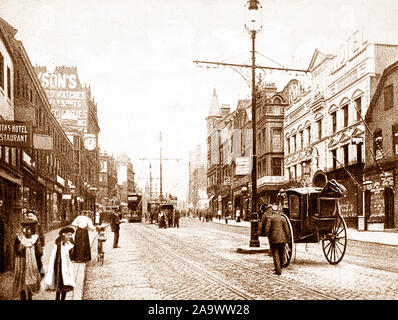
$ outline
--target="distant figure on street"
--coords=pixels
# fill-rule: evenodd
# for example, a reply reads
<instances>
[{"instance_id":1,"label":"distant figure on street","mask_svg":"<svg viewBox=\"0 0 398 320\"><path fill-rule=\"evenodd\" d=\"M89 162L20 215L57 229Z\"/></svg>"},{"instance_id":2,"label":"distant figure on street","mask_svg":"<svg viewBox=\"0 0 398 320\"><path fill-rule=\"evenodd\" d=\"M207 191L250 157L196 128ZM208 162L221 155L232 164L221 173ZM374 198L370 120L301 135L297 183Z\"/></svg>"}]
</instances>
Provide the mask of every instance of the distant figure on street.
<instances>
[{"instance_id":1,"label":"distant figure on street","mask_svg":"<svg viewBox=\"0 0 398 320\"><path fill-rule=\"evenodd\" d=\"M73 266L71 259L73 252L74 245L73 242L73 233L76 231L71 227L64 227L59 231L59 235L56 240L50 256L47 273L45 279L45 288L55 290L56 293L55 300L65 300L67 292L72 291L75 286L75 278Z\"/></svg>"},{"instance_id":2,"label":"distant figure on street","mask_svg":"<svg viewBox=\"0 0 398 320\"><path fill-rule=\"evenodd\" d=\"M101 223L101 219L100 212L96 211L98 212L95 212L94 225L100 225Z\"/></svg>"},{"instance_id":3,"label":"distant figure on street","mask_svg":"<svg viewBox=\"0 0 398 320\"><path fill-rule=\"evenodd\" d=\"M80 215L76 217L72 223L72 227L73 226L77 228L75 234L73 256L72 254L72 260L78 263L83 263L91 261L91 251L90 246L89 235L88 230L96 230L91 220L87 215L88 211L82 211Z\"/></svg>"},{"instance_id":4,"label":"distant figure on street","mask_svg":"<svg viewBox=\"0 0 398 320\"><path fill-rule=\"evenodd\" d=\"M42 250L39 237L37 234L32 234L32 225L37 223L37 221L31 218L23 217L21 224L22 230L18 231L14 242L15 262L13 281L12 292L12 297L20 297L21 300L32 300L33 293L38 293L40 289L41 276L39 272L37 257L36 253Z\"/></svg>"},{"instance_id":5,"label":"distant figure on street","mask_svg":"<svg viewBox=\"0 0 398 320\"><path fill-rule=\"evenodd\" d=\"M221 220L222 212L220 208L217 212L218 218L218 220Z\"/></svg>"},{"instance_id":6,"label":"distant figure on street","mask_svg":"<svg viewBox=\"0 0 398 320\"><path fill-rule=\"evenodd\" d=\"M159 228L166 228L166 218L165 214L163 210L162 209L159 213L158 224Z\"/></svg>"},{"instance_id":7,"label":"distant figure on street","mask_svg":"<svg viewBox=\"0 0 398 320\"><path fill-rule=\"evenodd\" d=\"M176 209L174 216L174 227L180 228L179 227L180 212L177 210Z\"/></svg>"},{"instance_id":8,"label":"distant figure on street","mask_svg":"<svg viewBox=\"0 0 398 320\"><path fill-rule=\"evenodd\" d=\"M241 221L240 214L240 209L237 209L236 212L236 222L240 222Z\"/></svg>"},{"instance_id":9,"label":"distant figure on street","mask_svg":"<svg viewBox=\"0 0 398 320\"><path fill-rule=\"evenodd\" d=\"M290 234L288 224L286 220L282 215L282 211L283 209L281 205L273 204L272 207L272 214L267 220L265 230L265 234L268 238L273 257L274 264L275 270L274 274L281 275L282 271L283 257L284 250L286 245L290 239Z\"/></svg>"},{"instance_id":10,"label":"distant figure on street","mask_svg":"<svg viewBox=\"0 0 398 320\"><path fill-rule=\"evenodd\" d=\"M119 239L119 235L121 220L121 215L119 215L117 211L113 215L111 223L111 230L114 234L114 237L113 248L119 248L118 243Z\"/></svg>"}]
</instances>

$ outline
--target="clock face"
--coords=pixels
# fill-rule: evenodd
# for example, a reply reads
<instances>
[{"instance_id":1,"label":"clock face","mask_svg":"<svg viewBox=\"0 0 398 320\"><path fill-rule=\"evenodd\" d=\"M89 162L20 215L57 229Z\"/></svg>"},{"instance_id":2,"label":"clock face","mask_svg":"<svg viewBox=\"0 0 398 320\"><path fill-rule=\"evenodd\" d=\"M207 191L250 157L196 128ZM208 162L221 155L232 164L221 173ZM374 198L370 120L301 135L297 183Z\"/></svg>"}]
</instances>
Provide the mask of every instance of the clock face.
<instances>
[{"instance_id":1,"label":"clock face","mask_svg":"<svg viewBox=\"0 0 398 320\"><path fill-rule=\"evenodd\" d=\"M94 137L86 137L84 141L84 145L87 150L90 151L94 150L96 146L96 142Z\"/></svg>"}]
</instances>

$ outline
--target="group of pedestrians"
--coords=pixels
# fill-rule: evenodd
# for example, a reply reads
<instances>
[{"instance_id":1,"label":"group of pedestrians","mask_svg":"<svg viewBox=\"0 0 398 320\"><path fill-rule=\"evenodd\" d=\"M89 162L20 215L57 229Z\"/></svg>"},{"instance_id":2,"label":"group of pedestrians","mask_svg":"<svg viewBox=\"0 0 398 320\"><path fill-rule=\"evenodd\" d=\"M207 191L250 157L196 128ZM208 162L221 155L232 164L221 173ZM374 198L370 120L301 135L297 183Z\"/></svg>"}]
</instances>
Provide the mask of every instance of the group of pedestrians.
<instances>
[{"instance_id":1,"label":"group of pedestrians","mask_svg":"<svg viewBox=\"0 0 398 320\"><path fill-rule=\"evenodd\" d=\"M42 259L45 243L45 237L35 211L30 210L24 213L14 242L15 262L12 291L12 297L24 300L32 300L34 294L39 292L41 287L47 290L55 290L55 300L65 300L67 292L73 291L75 284L75 278L72 261L79 263L84 263L91 260L91 251L88 230L96 230L90 218L84 212L75 218L71 225L60 229L58 236L55 240L50 256L47 271L44 270Z\"/></svg>"},{"instance_id":2,"label":"group of pedestrians","mask_svg":"<svg viewBox=\"0 0 398 320\"><path fill-rule=\"evenodd\" d=\"M158 227L161 228L175 227L179 228L180 212L177 210L173 210L173 208L168 208L166 209L161 209L158 215Z\"/></svg>"}]
</instances>

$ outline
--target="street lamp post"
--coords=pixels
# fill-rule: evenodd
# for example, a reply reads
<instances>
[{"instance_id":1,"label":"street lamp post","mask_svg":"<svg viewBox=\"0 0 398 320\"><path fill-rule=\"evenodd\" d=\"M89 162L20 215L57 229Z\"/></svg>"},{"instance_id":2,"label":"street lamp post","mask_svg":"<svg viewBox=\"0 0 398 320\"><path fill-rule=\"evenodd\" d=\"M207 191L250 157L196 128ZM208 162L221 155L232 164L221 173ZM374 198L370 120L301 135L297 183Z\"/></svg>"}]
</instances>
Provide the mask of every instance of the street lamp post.
<instances>
[{"instance_id":1,"label":"street lamp post","mask_svg":"<svg viewBox=\"0 0 398 320\"><path fill-rule=\"evenodd\" d=\"M257 32L261 31L261 21L259 21L259 4L261 6L258 0L249 0L248 3L249 19L245 25L245 27L251 36L252 42L252 93L251 91L252 99L252 140L253 144L252 149L252 189L251 228L251 236L249 246L252 247L259 247L260 245L257 232L258 228L257 205L257 165L256 142L256 87L255 76L256 72L255 57L255 41Z\"/></svg>"},{"instance_id":2,"label":"street lamp post","mask_svg":"<svg viewBox=\"0 0 398 320\"><path fill-rule=\"evenodd\" d=\"M93 210L93 216L95 222L96 206L96 191L99 190L95 187L90 187L90 191L92 191L94 197Z\"/></svg>"}]
</instances>

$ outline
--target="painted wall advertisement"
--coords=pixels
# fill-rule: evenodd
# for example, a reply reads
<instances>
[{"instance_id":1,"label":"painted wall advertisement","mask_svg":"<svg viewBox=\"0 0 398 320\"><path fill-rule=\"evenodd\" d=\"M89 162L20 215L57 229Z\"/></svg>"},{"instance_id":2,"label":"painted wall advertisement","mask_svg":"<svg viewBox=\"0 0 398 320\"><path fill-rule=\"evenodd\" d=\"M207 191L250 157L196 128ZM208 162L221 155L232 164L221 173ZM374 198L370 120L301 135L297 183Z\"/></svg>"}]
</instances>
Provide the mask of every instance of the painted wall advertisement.
<instances>
[{"instance_id":1,"label":"painted wall advertisement","mask_svg":"<svg viewBox=\"0 0 398 320\"><path fill-rule=\"evenodd\" d=\"M36 67L36 72L40 82L45 91L51 106L51 111L60 124L67 122L70 124L73 120L73 125L82 130L87 126L88 111L87 98L87 89L81 86L78 77L76 68L57 67L53 73L48 72L46 69Z\"/></svg>"}]
</instances>

